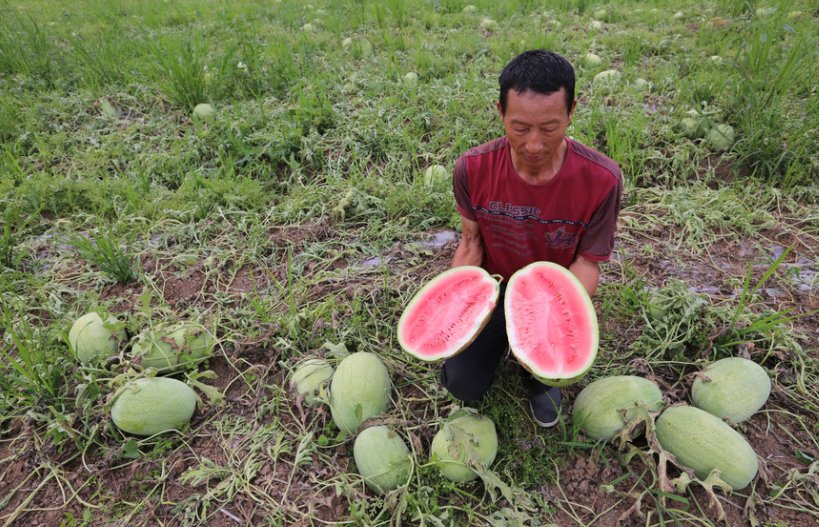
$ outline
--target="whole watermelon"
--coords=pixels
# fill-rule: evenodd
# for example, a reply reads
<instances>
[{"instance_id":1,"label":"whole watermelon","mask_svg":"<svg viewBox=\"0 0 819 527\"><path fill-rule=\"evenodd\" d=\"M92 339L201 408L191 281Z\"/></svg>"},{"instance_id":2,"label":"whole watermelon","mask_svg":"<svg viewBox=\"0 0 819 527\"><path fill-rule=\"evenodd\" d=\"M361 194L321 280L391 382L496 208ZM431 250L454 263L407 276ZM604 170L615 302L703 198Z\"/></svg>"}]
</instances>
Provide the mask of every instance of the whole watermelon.
<instances>
[{"instance_id":1,"label":"whole watermelon","mask_svg":"<svg viewBox=\"0 0 819 527\"><path fill-rule=\"evenodd\" d=\"M475 479L479 475L467 465L471 461L487 466L491 465L497 455L498 441L495 425L491 419L470 408L461 408L454 411L446 421L433 439L430 452L433 461L437 463L440 473L446 478L455 482L467 482Z\"/></svg>"},{"instance_id":2,"label":"whole watermelon","mask_svg":"<svg viewBox=\"0 0 819 527\"><path fill-rule=\"evenodd\" d=\"M331 381L330 390L330 404L332 418L339 429L349 434L353 433L364 421L385 411L388 407L391 382L387 369L375 353L357 352L347 356L339 363Z\"/></svg>"},{"instance_id":3,"label":"whole watermelon","mask_svg":"<svg viewBox=\"0 0 819 527\"><path fill-rule=\"evenodd\" d=\"M609 440L619 432L629 420L635 417L637 404L642 403L650 410L659 410L663 403L662 393L654 382L638 376L621 375L601 378L592 382L580 392L575 400L573 408L573 422L578 425L585 435L595 440Z\"/></svg>"},{"instance_id":4,"label":"whole watermelon","mask_svg":"<svg viewBox=\"0 0 819 527\"><path fill-rule=\"evenodd\" d=\"M161 377L150 378L146 377L131 381L118 391L111 407L111 416L115 425L124 432L140 436L149 436L166 431L182 429L188 424L196 408L196 395L188 385L176 379Z\"/></svg>"},{"instance_id":5,"label":"whole watermelon","mask_svg":"<svg viewBox=\"0 0 819 527\"><path fill-rule=\"evenodd\" d=\"M695 406L712 414L721 419L727 419L734 423L738 423L748 419L766 403L771 391L771 380L763 368L754 362L740 357L729 357L717 361L708 366L695 380L692 387L692 401Z\"/></svg>"},{"instance_id":6,"label":"whole watermelon","mask_svg":"<svg viewBox=\"0 0 819 527\"><path fill-rule=\"evenodd\" d=\"M141 368L154 368L163 373L171 373L187 368L194 368L200 362L212 354L214 347L214 342L209 331L200 324L189 322L183 322L170 325L161 324L145 330L140 333L132 347L132 355Z\"/></svg>"},{"instance_id":7,"label":"whole watermelon","mask_svg":"<svg viewBox=\"0 0 819 527\"><path fill-rule=\"evenodd\" d=\"M676 460L682 465L693 470L698 478L705 479L715 469L720 470L720 478L737 491L748 486L758 472L758 458L753 449L744 437L720 419L698 408L689 406L674 406L666 409L656 421L656 434L661 447L675 456Z\"/></svg>"},{"instance_id":8,"label":"whole watermelon","mask_svg":"<svg viewBox=\"0 0 819 527\"><path fill-rule=\"evenodd\" d=\"M90 312L78 318L70 329L68 337L70 347L79 361L83 364L89 364L116 354L120 342L126 338L123 329L115 329L118 322L114 317L108 317L107 322L103 321L102 317L95 312Z\"/></svg>"},{"instance_id":9,"label":"whole watermelon","mask_svg":"<svg viewBox=\"0 0 819 527\"><path fill-rule=\"evenodd\" d=\"M333 375L334 369L325 359L314 357L306 360L299 364L291 376L290 383L291 389L298 395L304 398L307 403L311 405L316 405L322 401L326 387Z\"/></svg>"},{"instance_id":10,"label":"whole watermelon","mask_svg":"<svg viewBox=\"0 0 819 527\"><path fill-rule=\"evenodd\" d=\"M385 425L368 427L360 433L354 442L354 457L357 469L369 487L376 492L383 493L394 489L407 482L411 471L412 461L408 448L402 438L393 430Z\"/></svg>"}]
</instances>

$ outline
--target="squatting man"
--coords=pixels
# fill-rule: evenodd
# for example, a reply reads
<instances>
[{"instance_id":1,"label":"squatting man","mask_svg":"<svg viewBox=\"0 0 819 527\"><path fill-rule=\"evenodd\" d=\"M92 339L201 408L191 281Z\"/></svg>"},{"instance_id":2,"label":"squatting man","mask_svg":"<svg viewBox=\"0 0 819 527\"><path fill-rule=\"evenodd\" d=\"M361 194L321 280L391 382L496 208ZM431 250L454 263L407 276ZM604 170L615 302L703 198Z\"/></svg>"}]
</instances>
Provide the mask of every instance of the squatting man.
<instances>
[{"instance_id":1,"label":"squatting man","mask_svg":"<svg viewBox=\"0 0 819 527\"><path fill-rule=\"evenodd\" d=\"M487 325L469 347L443 364L440 382L458 399L467 402L478 400L489 390L499 363L508 347L503 306L504 285L515 271L535 261L550 261L568 268L581 282L591 297L599 282L599 263L608 260L612 253L616 223L619 212L623 181L618 165L606 156L566 136L576 106L574 69L566 59L551 51L529 50L512 59L499 76L500 92L497 107L505 132L504 136L470 149L458 158L454 168L453 189L462 224L462 235L452 260L452 266L474 265L503 276L500 299ZM554 426L558 421L561 397L559 388L546 386L528 374L527 381L530 406L534 420L542 427Z\"/></svg>"}]
</instances>

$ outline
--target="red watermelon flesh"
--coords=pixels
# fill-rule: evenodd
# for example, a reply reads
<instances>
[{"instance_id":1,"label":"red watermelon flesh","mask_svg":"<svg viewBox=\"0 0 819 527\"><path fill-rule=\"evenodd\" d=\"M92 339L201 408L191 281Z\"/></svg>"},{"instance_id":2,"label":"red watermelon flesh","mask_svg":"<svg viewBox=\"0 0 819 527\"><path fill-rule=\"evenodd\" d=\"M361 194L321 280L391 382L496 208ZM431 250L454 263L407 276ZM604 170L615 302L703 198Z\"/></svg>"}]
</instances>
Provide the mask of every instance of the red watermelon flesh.
<instances>
[{"instance_id":1,"label":"red watermelon flesh","mask_svg":"<svg viewBox=\"0 0 819 527\"><path fill-rule=\"evenodd\" d=\"M511 277L506 290L504 305L509 343L512 352L521 364L546 385L563 386L577 382L590 368L596 356L599 337L596 315L590 299L584 287L568 269L550 262L535 262L518 271Z\"/></svg>"},{"instance_id":2,"label":"red watermelon flesh","mask_svg":"<svg viewBox=\"0 0 819 527\"><path fill-rule=\"evenodd\" d=\"M451 357L467 347L486 324L497 303L499 292L499 283L483 269L475 266L460 266L441 273L419 290L407 306L398 324L398 340L403 349L415 357L427 361L433 361Z\"/></svg>"}]
</instances>

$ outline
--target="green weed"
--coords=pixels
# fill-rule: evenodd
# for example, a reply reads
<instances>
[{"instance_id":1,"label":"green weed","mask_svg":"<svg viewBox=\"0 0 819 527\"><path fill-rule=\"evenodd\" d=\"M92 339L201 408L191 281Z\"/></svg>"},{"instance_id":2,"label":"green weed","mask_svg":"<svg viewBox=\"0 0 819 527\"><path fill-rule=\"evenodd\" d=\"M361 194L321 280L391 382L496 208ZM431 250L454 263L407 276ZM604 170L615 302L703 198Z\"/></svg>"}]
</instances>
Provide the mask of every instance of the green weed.
<instances>
[{"instance_id":1,"label":"green weed","mask_svg":"<svg viewBox=\"0 0 819 527\"><path fill-rule=\"evenodd\" d=\"M209 101L206 60L203 44L199 40L177 37L171 37L153 46L152 52L155 63L155 73L160 91L175 105L184 111L189 112L198 104Z\"/></svg>"},{"instance_id":2,"label":"green weed","mask_svg":"<svg viewBox=\"0 0 819 527\"><path fill-rule=\"evenodd\" d=\"M741 236L753 235L773 225L775 220L772 214L766 210L764 201L759 200L749 189L733 189L728 186L713 190L702 184L695 184L667 190L657 188L633 189L631 198L639 204L624 212L624 220L630 230L647 233L670 226L674 226L674 233L669 236L677 246L685 245L698 252L724 239L737 239ZM649 218L648 222L642 214L642 210Z\"/></svg>"},{"instance_id":3,"label":"green weed","mask_svg":"<svg viewBox=\"0 0 819 527\"><path fill-rule=\"evenodd\" d=\"M2 402L4 419L17 414L21 409L35 409L41 411L60 401L60 391L62 386L64 362L67 355L62 347L56 342L46 329L35 327L24 317L14 317L5 302L0 307L0 326L4 333L4 338L0 343L0 355L4 360L4 375L0 376L0 395Z\"/></svg>"},{"instance_id":4,"label":"green weed","mask_svg":"<svg viewBox=\"0 0 819 527\"><path fill-rule=\"evenodd\" d=\"M742 40L735 63L739 76L731 86L730 95L732 117L741 133L741 138L735 148L739 156L739 161L749 167L753 174L786 188L806 183L816 176L810 158L811 129L814 125L811 114L815 116L816 102L808 102L808 107L801 111L790 107L786 94L791 91L799 91L816 76L815 48L809 35L799 32L792 36L793 28L777 18L773 21L759 24Z\"/></svg>"},{"instance_id":5,"label":"green weed","mask_svg":"<svg viewBox=\"0 0 819 527\"><path fill-rule=\"evenodd\" d=\"M78 62L82 65L81 72L87 83L98 88L113 85L122 85L128 77L128 72L124 69L127 64L125 57L133 52L133 43L126 47L125 41L110 37L106 35L97 37L83 37L75 33L72 42L74 50L78 57Z\"/></svg>"},{"instance_id":6,"label":"green weed","mask_svg":"<svg viewBox=\"0 0 819 527\"><path fill-rule=\"evenodd\" d=\"M714 316L704 295L690 291L686 283L679 280L669 280L667 284L650 295L645 305L641 306L641 315L644 325L641 335L632 347L633 353L649 362L665 360L671 360L687 362L709 353L710 349L710 333L715 322Z\"/></svg>"},{"instance_id":7,"label":"green weed","mask_svg":"<svg viewBox=\"0 0 819 527\"><path fill-rule=\"evenodd\" d=\"M742 286L740 296L730 316L725 317L724 327L716 338L714 344L714 350L715 358L725 355L729 355L737 346L770 342L774 343L778 340L784 340L793 346L793 341L781 333L787 333L786 325L797 319L815 315L819 310L815 310L803 313L795 313L795 308L776 311L766 311L760 314L754 313L750 308L755 296L775 273L791 251L792 246L785 249L782 253L766 270L757 282L752 286L753 265L749 264Z\"/></svg>"},{"instance_id":8,"label":"green weed","mask_svg":"<svg viewBox=\"0 0 819 527\"><path fill-rule=\"evenodd\" d=\"M136 259L127 248L123 249L110 230L96 235L87 237L80 235L73 236L68 242L76 248L80 257L99 268L101 272L118 283L127 283L136 279L138 275Z\"/></svg>"},{"instance_id":9,"label":"green weed","mask_svg":"<svg viewBox=\"0 0 819 527\"><path fill-rule=\"evenodd\" d=\"M0 20L0 72L9 75L20 74L40 79L48 84L54 80L57 72L54 62L56 51L50 37L38 21L33 17L25 17L19 14L13 16L3 16Z\"/></svg>"}]
</instances>

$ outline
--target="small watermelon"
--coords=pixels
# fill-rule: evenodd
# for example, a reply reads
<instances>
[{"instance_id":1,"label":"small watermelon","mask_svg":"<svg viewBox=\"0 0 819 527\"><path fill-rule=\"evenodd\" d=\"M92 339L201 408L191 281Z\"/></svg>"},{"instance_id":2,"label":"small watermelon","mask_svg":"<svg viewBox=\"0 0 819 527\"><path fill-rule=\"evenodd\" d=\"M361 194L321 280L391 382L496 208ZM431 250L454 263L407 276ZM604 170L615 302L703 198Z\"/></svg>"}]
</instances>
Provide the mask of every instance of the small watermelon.
<instances>
[{"instance_id":1,"label":"small watermelon","mask_svg":"<svg viewBox=\"0 0 819 527\"><path fill-rule=\"evenodd\" d=\"M201 362L212 355L214 347L214 342L209 331L202 325L191 322L181 322L170 325L160 324L152 328L147 328L140 333L132 347L131 354L134 359L134 363L139 365L142 369L149 368L155 368L162 373L174 372L187 368L194 368Z\"/></svg>"},{"instance_id":2,"label":"small watermelon","mask_svg":"<svg viewBox=\"0 0 819 527\"><path fill-rule=\"evenodd\" d=\"M491 419L470 408L459 408L452 413L432 440L430 452L433 461L437 463L440 473L446 478L455 482L467 482L475 479L479 475L467 464L472 463L479 463L485 466L491 465L495 459L498 449L498 439L495 425Z\"/></svg>"},{"instance_id":3,"label":"small watermelon","mask_svg":"<svg viewBox=\"0 0 819 527\"><path fill-rule=\"evenodd\" d=\"M406 483L411 472L412 466L412 459L405 442L395 431L386 426L380 425L367 428L358 435L354 444L354 459L359 473L371 489L379 493L390 491Z\"/></svg>"},{"instance_id":4,"label":"small watermelon","mask_svg":"<svg viewBox=\"0 0 819 527\"><path fill-rule=\"evenodd\" d=\"M637 404L642 403L651 411L659 410L663 403L662 393L655 383L645 378L629 375L617 375L598 379L589 384L578 394L573 407L573 420L587 436L595 440L609 440L625 426L627 422L635 417Z\"/></svg>"},{"instance_id":5,"label":"small watermelon","mask_svg":"<svg viewBox=\"0 0 819 527\"><path fill-rule=\"evenodd\" d=\"M108 317L106 322L95 312L90 312L78 318L71 327L68 337L69 344L77 358L82 364L86 365L116 354L120 343L125 339L125 332L121 329L117 329L118 321L113 317Z\"/></svg>"},{"instance_id":6,"label":"small watermelon","mask_svg":"<svg viewBox=\"0 0 819 527\"><path fill-rule=\"evenodd\" d=\"M408 305L399 321L397 334L400 345L408 353L422 360L431 361L448 358L465 349L483 329L496 305L500 290L499 283L483 269L475 266L460 266L441 273L419 290Z\"/></svg>"},{"instance_id":7,"label":"small watermelon","mask_svg":"<svg viewBox=\"0 0 819 527\"><path fill-rule=\"evenodd\" d=\"M200 103L195 106L192 114L195 119L202 120L210 120L214 116L216 111L212 105L205 103Z\"/></svg>"},{"instance_id":8,"label":"small watermelon","mask_svg":"<svg viewBox=\"0 0 819 527\"><path fill-rule=\"evenodd\" d=\"M586 374L596 358L599 338L599 331L594 307L584 286L568 269L550 262L535 262L519 270L510 278L505 294L504 305L508 338L511 351L520 363L543 383L552 386L565 386L576 382Z\"/></svg>"},{"instance_id":9,"label":"small watermelon","mask_svg":"<svg viewBox=\"0 0 819 527\"><path fill-rule=\"evenodd\" d=\"M186 383L175 379L163 377L149 378L138 378L126 384L115 396L111 409L111 416L115 425L124 432L140 436L149 436L171 430L179 430L188 424L196 408L196 394Z\"/></svg>"},{"instance_id":10,"label":"small watermelon","mask_svg":"<svg viewBox=\"0 0 819 527\"><path fill-rule=\"evenodd\" d=\"M302 397L310 405L317 405L325 399L325 395L326 387L333 375L334 369L326 360L316 357L312 357L299 364L291 376L290 383L291 389L298 395Z\"/></svg>"},{"instance_id":11,"label":"small watermelon","mask_svg":"<svg viewBox=\"0 0 819 527\"><path fill-rule=\"evenodd\" d=\"M347 433L353 433L364 421L385 411L389 404L389 396L392 386L388 371L377 355L367 352L356 352L344 358L339 364L332 378L330 388L330 404L332 418L339 429Z\"/></svg>"},{"instance_id":12,"label":"small watermelon","mask_svg":"<svg viewBox=\"0 0 819 527\"><path fill-rule=\"evenodd\" d=\"M695 406L721 419L727 419L735 424L748 419L767 403L771 388L771 381L765 370L755 362L739 357L729 357L717 361L707 367L692 385L692 401Z\"/></svg>"}]
</instances>

